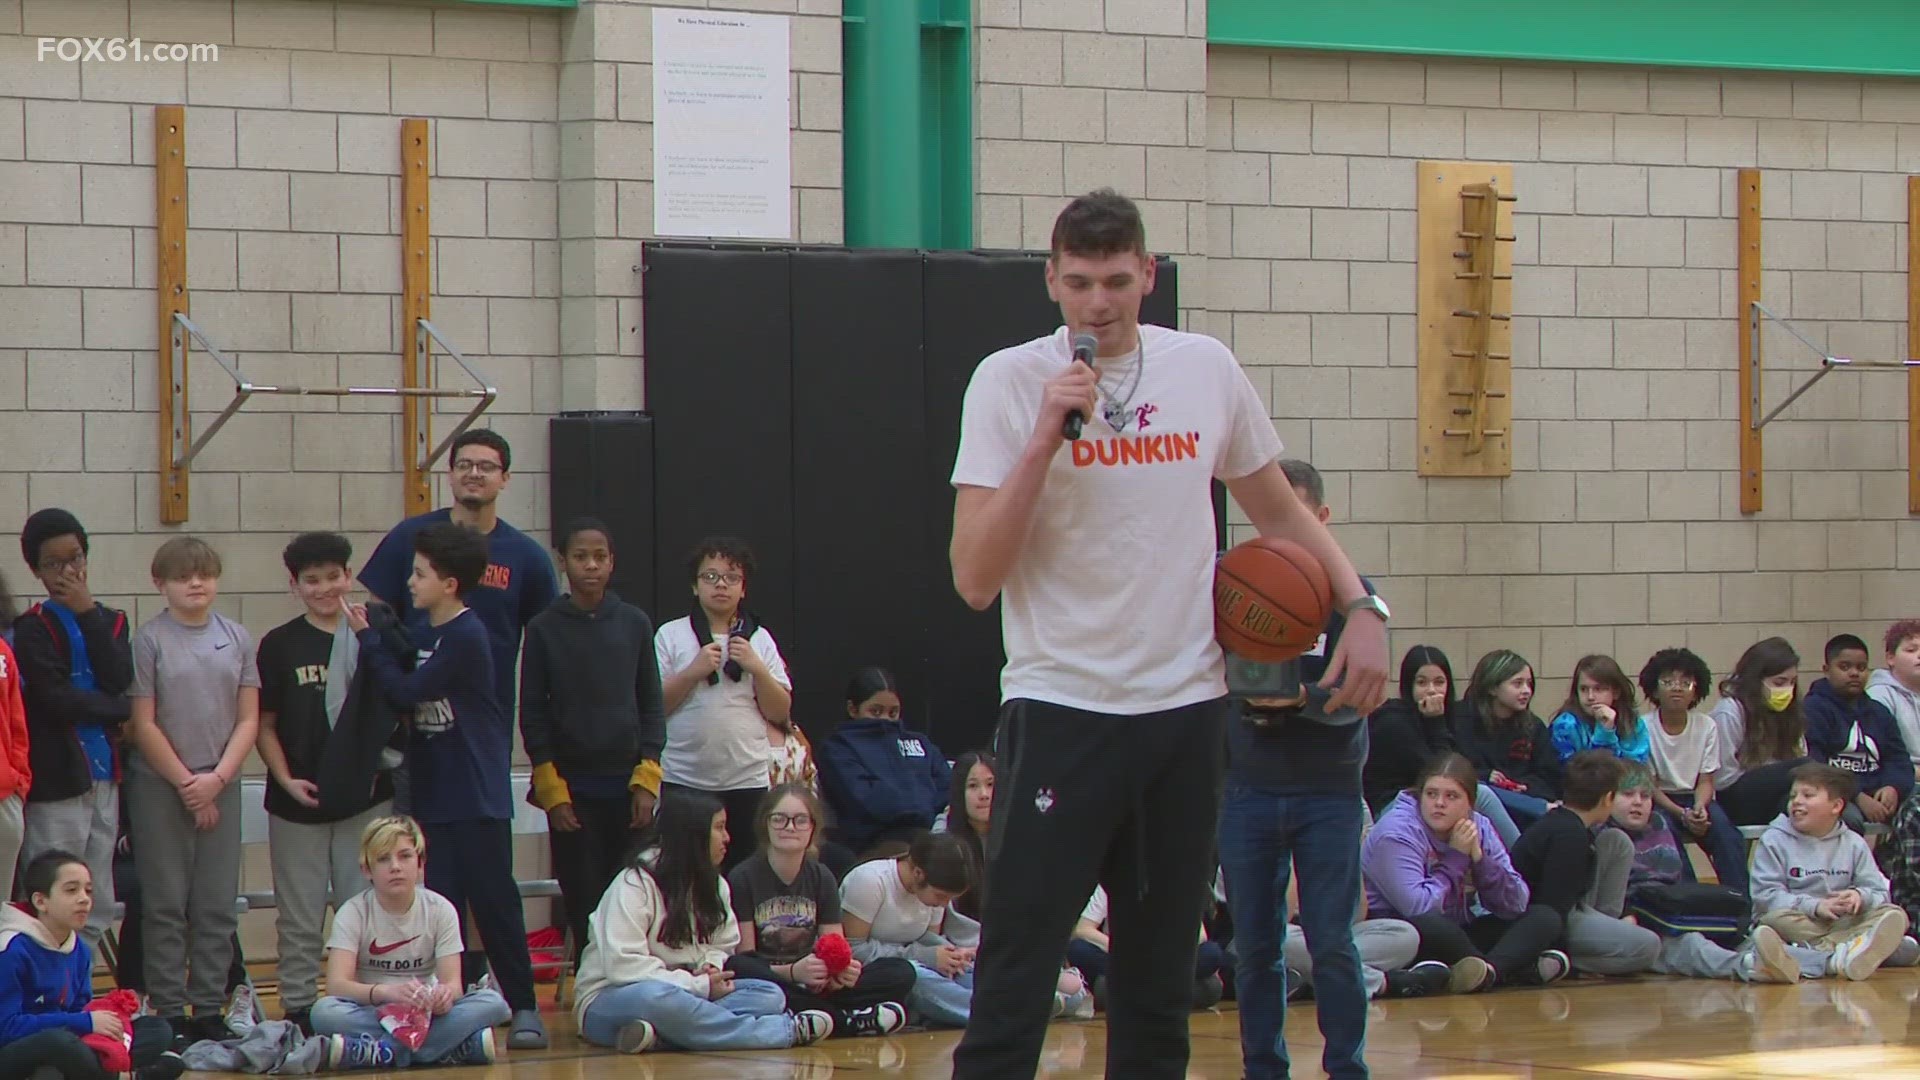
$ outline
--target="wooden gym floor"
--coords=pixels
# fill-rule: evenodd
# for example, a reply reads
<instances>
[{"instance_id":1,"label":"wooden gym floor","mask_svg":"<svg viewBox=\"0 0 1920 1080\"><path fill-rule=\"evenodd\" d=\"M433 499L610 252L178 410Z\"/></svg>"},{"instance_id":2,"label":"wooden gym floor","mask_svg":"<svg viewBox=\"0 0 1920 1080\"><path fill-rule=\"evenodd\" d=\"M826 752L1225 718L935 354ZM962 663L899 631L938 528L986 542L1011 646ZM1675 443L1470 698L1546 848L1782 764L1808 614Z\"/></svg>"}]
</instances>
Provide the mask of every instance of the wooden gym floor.
<instances>
[{"instance_id":1,"label":"wooden gym floor","mask_svg":"<svg viewBox=\"0 0 1920 1080\"><path fill-rule=\"evenodd\" d=\"M1920 993L1920 969L1883 973L1864 983L1824 980L1787 987L1690 980L1576 982L1555 988L1374 1003L1366 1053L1375 1078L1582 1080L1836 1080L1843 1077L1920 1079L1920 1023L1908 1032ZM549 1006L544 1012L555 1041L549 1051L513 1053L490 1069L487 1080L947 1080L956 1032L921 1033L888 1038L833 1040L815 1047L764 1053L655 1053L629 1057L585 1046L574 1037L570 1016ZM1190 1080L1238 1080L1242 1077L1235 1014L1228 1009L1194 1015ZM1044 1057L1046 1077L1102 1077L1106 1024L1096 1021L1051 1025ZM1296 1078L1318 1078L1319 1039L1310 1003L1291 1010L1287 1029Z\"/></svg>"}]
</instances>

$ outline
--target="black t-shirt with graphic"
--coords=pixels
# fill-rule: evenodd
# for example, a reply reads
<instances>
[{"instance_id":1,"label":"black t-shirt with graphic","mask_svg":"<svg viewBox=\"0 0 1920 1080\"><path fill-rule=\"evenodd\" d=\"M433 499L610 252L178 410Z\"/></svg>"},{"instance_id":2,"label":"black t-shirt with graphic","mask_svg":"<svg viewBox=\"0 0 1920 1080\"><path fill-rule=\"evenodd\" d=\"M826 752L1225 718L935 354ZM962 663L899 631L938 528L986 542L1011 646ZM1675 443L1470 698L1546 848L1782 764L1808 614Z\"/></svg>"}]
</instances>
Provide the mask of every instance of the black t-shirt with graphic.
<instances>
[{"instance_id":1,"label":"black t-shirt with graphic","mask_svg":"<svg viewBox=\"0 0 1920 1080\"><path fill-rule=\"evenodd\" d=\"M737 866L727 878L737 921L754 926L756 945L753 953L770 964L790 964L811 954L820 926L841 923L841 914L838 884L833 874L816 859L808 857L792 883L783 882L762 853Z\"/></svg>"},{"instance_id":2,"label":"black t-shirt with graphic","mask_svg":"<svg viewBox=\"0 0 1920 1080\"><path fill-rule=\"evenodd\" d=\"M260 711L275 714L275 730L286 756L291 777L315 781L332 728L326 712L325 696L334 636L312 624L302 614L268 632L260 644L257 664L261 678ZM321 824L351 816L392 797L391 773L380 771L368 799L344 813L330 814L303 805L271 778L266 785L265 809L281 819L302 824Z\"/></svg>"}]
</instances>

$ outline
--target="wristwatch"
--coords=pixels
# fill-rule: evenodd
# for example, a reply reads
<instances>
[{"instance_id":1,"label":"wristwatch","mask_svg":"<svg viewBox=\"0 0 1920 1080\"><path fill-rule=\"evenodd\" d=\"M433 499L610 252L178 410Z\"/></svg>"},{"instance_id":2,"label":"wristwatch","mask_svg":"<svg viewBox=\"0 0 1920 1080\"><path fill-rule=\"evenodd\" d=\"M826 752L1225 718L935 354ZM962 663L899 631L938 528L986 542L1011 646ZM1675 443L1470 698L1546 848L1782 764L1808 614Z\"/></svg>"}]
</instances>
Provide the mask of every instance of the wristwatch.
<instances>
[{"instance_id":1,"label":"wristwatch","mask_svg":"<svg viewBox=\"0 0 1920 1080\"><path fill-rule=\"evenodd\" d=\"M1349 618L1356 612L1365 611L1377 616L1383 624L1390 621L1390 610L1383 599L1372 593L1352 602L1342 609L1342 615Z\"/></svg>"}]
</instances>

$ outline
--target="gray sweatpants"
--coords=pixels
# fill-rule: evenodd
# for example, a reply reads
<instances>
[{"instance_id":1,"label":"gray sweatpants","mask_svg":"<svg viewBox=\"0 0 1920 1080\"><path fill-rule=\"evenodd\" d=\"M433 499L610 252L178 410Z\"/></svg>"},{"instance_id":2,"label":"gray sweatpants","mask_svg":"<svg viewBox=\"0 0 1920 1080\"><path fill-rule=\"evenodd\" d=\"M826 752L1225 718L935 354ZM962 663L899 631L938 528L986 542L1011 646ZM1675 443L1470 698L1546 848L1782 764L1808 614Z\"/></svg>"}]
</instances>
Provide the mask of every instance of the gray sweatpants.
<instances>
[{"instance_id":1,"label":"gray sweatpants","mask_svg":"<svg viewBox=\"0 0 1920 1080\"><path fill-rule=\"evenodd\" d=\"M1419 936L1416 928L1401 920L1385 918L1366 920L1353 925L1354 942L1362 964L1362 972L1369 998L1378 997L1385 989L1385 972L1404 968L1412 964L1419 948ZM1282 951L1286 966L1311 979L1313 964L1304 935L1296 924L1285 926Z\"/></svg>"},{"instance_id":2,"label":"gray sweatpants","mask_svg":"<svg viewBox=\"0 0 1920 1080\"><path fill-rule=\"evenodd\" d=\"M1622 920L1633 857L1633 844L1624 832L1611 828L1602 830L1594 840L1595 860L1594 881L1584 902L1576 905L1569 913L1564 936L1571 961L1578 970L1601 975L1627 975L1651 969L1662 956L1662 938L1654 931Z\"/></svg>"},{"instance_id":3,"label":"gray sweatpants","mask_svg":"<svg viewBox=\"0 0 1920 1080\"><path fill-rule=\"evenodd\" d=\"M384 802L350 818L326 824L300 824L269 814L268 825L271 864L277 905L278 968L280 996L285 1009L309 1009L317 999L317 981L322 969L325 921L329 902L335 909L368 886L359 864L361 835L370 822L391 812L391 802Z\"/></svg>"},{"instance_id":4,"label":"gray sweatpants","mask_svg":"<svg viewBox=\"0 0 1920 1080\"><path fill-rule=\"evenodd\" d=\"M11 898L23 838L24 826L23 817L24 799L22 794L15 794L0 801L0 884L4 884L6 891L0 898Z\"/></svg>"},{"instance_id":5,"label":"gray sweatpants","mask_svg":"<svg viewBox=\"0 0 1920 1080\"><path fill-rule=\"evenodd\" d=\"M212 830L201 833L170 782L139 769L129 774L122 787L128 803L132 849L141 885L145 973L153 1011L162 1018L181 1015L190 1003L198 1014L219 1015L226 1002L225 986L238 919L236 911L241 855L241 786L237 783L227 786L216 801L220 819Z\"/></svg>"},{"instance_id":6,"label":"gray sweatpants","mask_svg":"<svg viewBox=\"0 0 1920 1080\"><path fill-rule=\"evenodd\" d=\"M110 780L96 780L87 792L73 798L29 804L26 809L24 833L20 861L22 867L44 851L59 849L80 857L87 865L92 876L94 905L82 938L97 958L102 937L111 926L116 898L113 871L113 854L119 831L119 786Z\"/></svg>"}]
</instances>

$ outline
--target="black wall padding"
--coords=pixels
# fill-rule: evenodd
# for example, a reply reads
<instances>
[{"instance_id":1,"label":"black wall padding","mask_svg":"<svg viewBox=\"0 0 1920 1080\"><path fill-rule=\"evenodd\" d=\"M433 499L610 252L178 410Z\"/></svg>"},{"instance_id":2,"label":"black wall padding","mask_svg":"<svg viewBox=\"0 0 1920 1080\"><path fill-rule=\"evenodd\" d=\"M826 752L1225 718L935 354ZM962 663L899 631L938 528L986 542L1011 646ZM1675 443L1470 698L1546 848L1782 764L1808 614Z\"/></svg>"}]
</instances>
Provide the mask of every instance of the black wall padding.
<instances>
[{"instance_id":1,"label":"black wall padding","mask_svg":"<svg viewBox=\"0 0 1920 1080\"><path fill-rule=\"evenodd\" d=\"M580 515L598 518L613 532L616 551L610 588L627 601L655 614L654 428L652 418L643 412L562 412L549 422L551 466L551 536L557 544L562 527Z\"/></svg>"},{"instance_id":2,"label":"black wall padding","mask_svg":"<svg viewBox=\"0 0 1920 1080\"><path fill-rule=\"evenodd\" d=\"M912 716L930 700L925 673L928 645L921 615L939 584L925 560L922 541L929 499L922 468L929 440L918 405L923 396L920 257L917 253L802 250L792 254L794 517L796 631L783 647L795 680L795 712L812 738L824 738L844 714L844 687L856 668L876 664L895 672Z\"/></svg>"},{"instance_id":3,"label":"black wall padding","mask_svg":"<svg viewBox=\"0 0 1920 1080\"><path fill-rule=\"evenodd\" d=\"M685 562L692 544L712 533L746 538L757 554L758 568L745 601L784 645L795 624L792 356L789 253L778 251L673 249L669 268L649 259L645 275L644 353L647 407L655 422L656 552L656 607L650 612L658 625L686 615L694 603Z\"/></svg>"}]
</instances>

